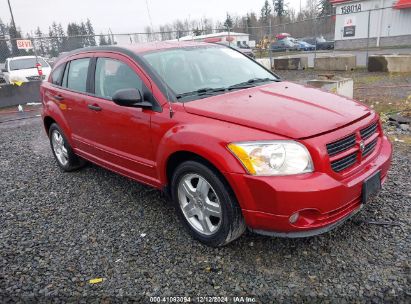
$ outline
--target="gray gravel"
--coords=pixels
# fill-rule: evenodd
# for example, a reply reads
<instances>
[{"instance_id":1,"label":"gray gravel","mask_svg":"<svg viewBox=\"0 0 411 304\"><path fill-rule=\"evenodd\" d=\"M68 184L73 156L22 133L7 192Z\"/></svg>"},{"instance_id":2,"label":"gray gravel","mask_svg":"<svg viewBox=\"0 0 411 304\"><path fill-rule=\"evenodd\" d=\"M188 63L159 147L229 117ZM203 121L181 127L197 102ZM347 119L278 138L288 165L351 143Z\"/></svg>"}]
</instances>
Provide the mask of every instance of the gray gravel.
<instances>
[{"instance_id":1,"label":"gray gravel","mask_svg":"<svg viewBox=\"0 0 411 304\"><path fill-rule=\"evenodd\" d=\"M168 296L187 295L194 301L196 296L228 296L254 296L257 301L263 303L277 301L295 302L328 301L350 302L357 300L380 303L389 301L409 303L411 299L410 218L411 189L410 185L411 147L397 143L392 168L389 179L380 195L352 220L331 233L307 239L283 239L263 237L247 233L237 241L222 249L208 248L192 240L182 229L170 205L159 192L93 165L74 173L61 173L52 157L40 120L36 118L12 123L0 124L0 302L14 301L77 300L102 302L132 300L149 303L150 296ZM105 278L101 284L89 284L89 280L98 277ZM381 224L365 223L372 220Z\"/></svg>"}]
</instances>

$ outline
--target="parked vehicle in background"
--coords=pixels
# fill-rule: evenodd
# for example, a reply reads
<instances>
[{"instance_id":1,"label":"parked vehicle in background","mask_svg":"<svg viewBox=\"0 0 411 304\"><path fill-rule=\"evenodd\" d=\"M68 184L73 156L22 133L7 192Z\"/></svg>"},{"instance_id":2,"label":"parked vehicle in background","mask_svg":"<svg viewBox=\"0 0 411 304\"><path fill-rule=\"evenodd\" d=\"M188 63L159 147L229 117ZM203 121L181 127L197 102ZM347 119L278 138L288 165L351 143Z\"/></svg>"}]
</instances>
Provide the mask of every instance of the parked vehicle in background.
<instances>
[{"instance_id":1,"label":"parked vehicle in background","mask_svg":"<svg viewBox=\"0 0 411 304\"><path fill-rule=\"evenodd\" d=\"M18 57L14 57L6 59L4 68L2 70L6 83L17 82L25 82L42 80L47 79L51 71L51 66L47 63L45 59L41 57L29 56L22 56Z\"/></svg>"},{"instance_id":2,"label":"parked vehicle in background","mask_svg":"<svg viewBox=\"0 0 411 304\"><path fill-rule=\"evenodd\" d=\"M255 54L254 54L252 49L250 48L246 48L244 47L240 48L236 46L232 45L231 47L234 49L235 49L244 54L253 59L255 59Z\"/></svg>"},{"instance_id":3,"label":"parked vehicle in background","mask_svg":"<svg viewBox=\"0 0 411 304\"><path fill-rule=\"evenodd\" d=\"M6 83L5 80L3 73L4 68L5 64L4 63L0 63L0 84L2 84Z\"/></svg>"},{"instance_id":4,"label":"parked vehicle in background","mask_svg":"<svg viewBox=\"0 0 411 304\"><path fill-rule=\"evenodd\" d=\"M305 237L323 233L339 225L359 211L379 191L387 176L392 154L391 144L384 134L378 115L371 109L353 100L320 90L281 80L278 76L236 50L218 44L186 42L159 42L140 46L118 47L95 47L73 51L56 63L49 80L42 83L40 93L43 104L42 115L46 132L49 136L51 148L58 165L63 171L72 171L83 166L87 160L133 179L163 190L171 196L182 224L193 237L209 246L222 246L236 239L248 228L257 233L285 237Z\"/></svg>"},{"instance_id":5,"label":"parked vehicle in background","mask_svg":"<svg viewBox=\"0 0 411 304\"><path fill-rule=\"evenodd\" d=\"M244 41L237 41L237 47L241 49L251 49L249 45Z\"/></svg>"},{"instance_id":6,"label":"parked vehicle in background","mask_svg":"<svg viewBox=\"0 0 411 304\"><path fill-rule=\"evenodd\" d=\"M300 50L305 51L311 51L316 49L315 45L309 44L308 42L300 40L296 40L296 43L299 45L300 49Z\"/></svg>"},{"instance_id":7,"label":"parked vehicle in background","mask_svg":"<svg viewBox=\"0 0 411 304\"><path fill-rule=\"evenodd\" d=\"M301 40L306 42L315 46L317 50L329 50L334 49L334 41L328 41L322 36L318 37L305 38L301 39Z\"/></svg>"},{"instance_id":8,"label":"parked vehicle in background","mask_svg":"<svg viewBox=\"0 0 411 304\"><path fill-rule=\"evenodd\" d=\"M273 52L280 51L296 51L300 49L299 45L295 43L290 39L284 38L271 43L270 47L271 51L275 51Z\"/></svg>"}]
</instances>

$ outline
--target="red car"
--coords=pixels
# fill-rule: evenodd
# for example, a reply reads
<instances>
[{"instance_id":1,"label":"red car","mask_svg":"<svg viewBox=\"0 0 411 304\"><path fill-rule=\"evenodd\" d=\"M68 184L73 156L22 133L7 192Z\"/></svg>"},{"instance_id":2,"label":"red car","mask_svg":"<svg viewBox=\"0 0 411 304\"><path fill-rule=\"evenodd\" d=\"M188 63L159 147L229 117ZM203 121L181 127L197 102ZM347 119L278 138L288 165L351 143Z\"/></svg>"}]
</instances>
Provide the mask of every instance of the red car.
<instances>
[{"instance_id":1,"label":"red car","mask_svg":"<svg viewBox=\"0 0 411 304\"><path fill-rule=\"evenodd\" d=\"M384 135L378 115L366 106L344 97L285 81L239 52L224 46L205 43L156 43L139 46L86 48L71 52L57 62L49 79L41 88L44 124L58 165L66 172L82 167L86 160L138 181L163 190L171 196L182 223L193 237L209 246L222 246L239 237L246 228L261 234L284 237L306 237L329 231L359 211L380 189L386 178L392 155L391 144Z\"/></svg>"}]
</instances>

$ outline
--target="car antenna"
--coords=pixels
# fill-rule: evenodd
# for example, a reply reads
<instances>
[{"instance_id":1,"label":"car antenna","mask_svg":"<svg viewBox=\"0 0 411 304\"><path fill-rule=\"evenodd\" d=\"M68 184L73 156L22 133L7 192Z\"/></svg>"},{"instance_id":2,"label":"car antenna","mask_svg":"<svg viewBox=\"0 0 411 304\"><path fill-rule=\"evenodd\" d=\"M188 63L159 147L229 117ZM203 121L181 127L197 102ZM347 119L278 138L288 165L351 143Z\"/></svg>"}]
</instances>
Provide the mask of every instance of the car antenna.
<instances>
[{"instance_id":1,"label":"car antenna","mask_svg":"<svg viewBox=\"0 0 411 304\"><path fill-rule=\"evenodd\" d=\"M161 66L161 69L162 79L159 80L164 84L166 92L166 96L169 107L169 113L171 119L174 115L174 112L172 108L172 105L170 99L169 92L169 88L164 79L165 79L165 73L163 69L163 66ZM148 0L145 0L146 4L147 14L148 12L148 17L150 22L151 30L154 31L152 20L149 7ZM156 44L157 42L155 39L154 43Z\"/></svg>"}]
</instances>

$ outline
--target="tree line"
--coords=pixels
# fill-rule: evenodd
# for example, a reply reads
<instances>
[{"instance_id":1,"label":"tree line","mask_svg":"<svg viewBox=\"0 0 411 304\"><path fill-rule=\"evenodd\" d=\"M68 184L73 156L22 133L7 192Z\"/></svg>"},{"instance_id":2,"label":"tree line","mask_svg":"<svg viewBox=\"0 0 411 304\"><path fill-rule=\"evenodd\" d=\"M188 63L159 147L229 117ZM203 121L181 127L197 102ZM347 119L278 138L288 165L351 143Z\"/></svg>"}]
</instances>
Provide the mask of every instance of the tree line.
<instances>
[{"instance_id":1,"label":"tree line","mask_svg":"<svg viewBox=\"0 0 411 304\"><path fill-rule=\"evenodd\" d=\"M330 0L306 0L305 6L297 12L283 0L264 0L259 13L251 12L241 16L227 12L225 19L214 22L212 19L204 17L199 19L189 20L182 20L178 19L173 22L161 25L155 28L145 26L143 35L134 35L135 42L140 42L177 39L187 35L197 35L208 34L220 31L227 31L244 32L250 34L250 40L258 41L268 35L270 31L269 24L274 34L278 31L287 31L296 36L301 37L313 34L313 27L315 33L333 32L333 22L328 18L320 18L334 13ZM43 33L39 27L33 32L24 34L25 39L31 39L38 54L44 56L55 57L62 53L78 48L90 46L117 44L112 34L104 34L96 35L91 21L87 18L86 22L70 22L65 30L61 23L54 22L49 26L48 32ZM23 37L20 29L16 29L10 24L5 24L0 19L0 62L11 56L32 55L33 51L17 50L16 39ZM311 20L318 17L318 21L305 22L304 20ZM288 23L288 27L279 26Z\"/></svg>"},{"instance_id":2,"label":"tree line","mask_svg":"<svg viewBox=\"0 0 411 304\"><path fill-rule=\"evenodd\" d=\"M147 40L164 40L177 39L189 35L195 35L195 36L228 30L249 33L251 40L257 40L263 36L268 34L270 23L273 28L281 29L280 24L298 23L304 20L325 17L334 13L330 0L306 0L305 6L298 12L293 8L289 7L285 0L272 0L274 1L265 0L261 8L259 13L251 12L241 16L227 12L225 20L214 21L208 18L202 18L198 20L182 20L178 19L173 22L161 25L155 29L147 25L144 30ZM305 27L302 24L301 28Z\"/></svg>"},{"instance_id":3,"label":"tree line","mask_svg":"<svg viewBox=\"0 0 411 304\"><path fill-rule=\"evenodd\" d=\"M43 33L39 27L33 32L27 33L23 36L19 28L15 29L11 24L4 24L0 18L0 62L4 62L6 58L13 56L34 55L33 50L26 51L17 49L17 45L16 41L18 38L31 39L38 55L42 56L55 57L61 53L84 47L102 45L107 45L116 44L111 34L106 35L102 34L96 36L92 23L88 18L86 22L75 23L77 22L72 22L68 24L65 31L61 23L54 22L50 25L47 33Z\"/></svg>"}]
</instances>

